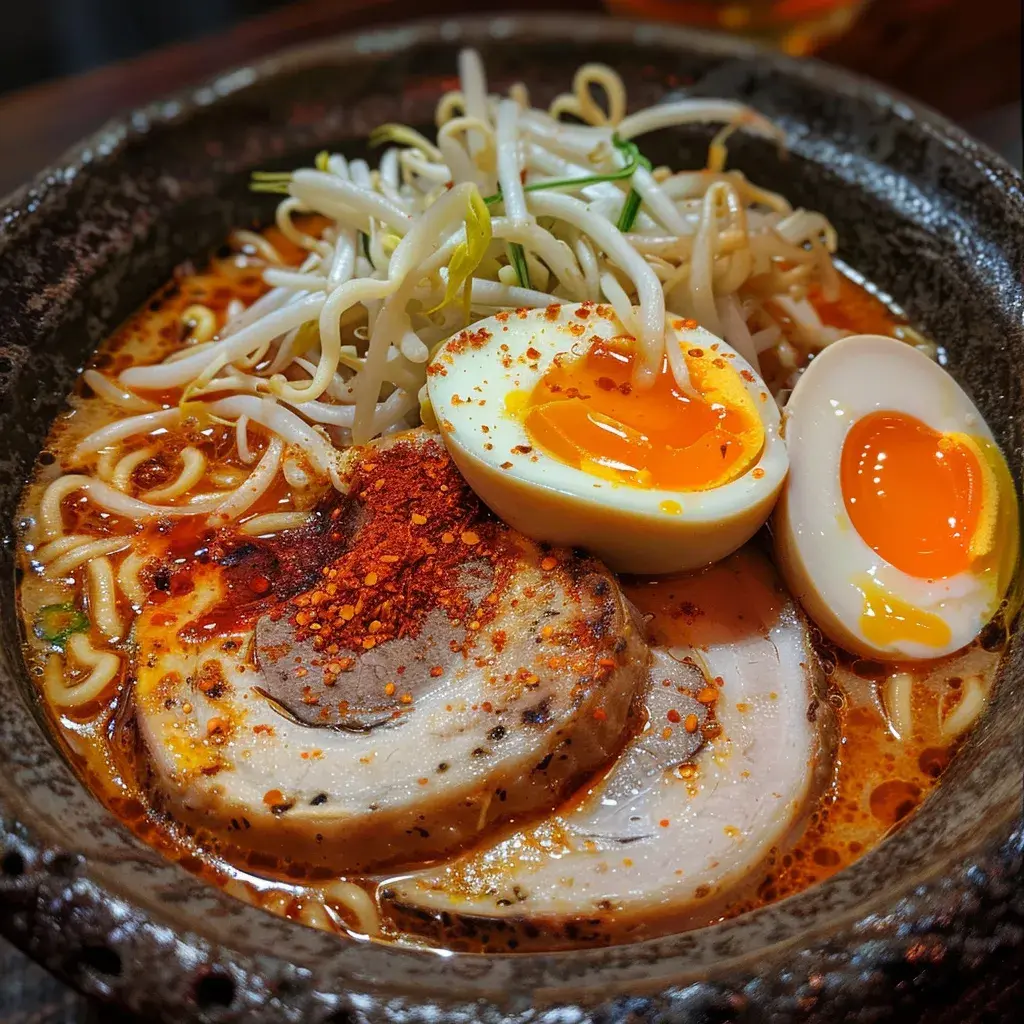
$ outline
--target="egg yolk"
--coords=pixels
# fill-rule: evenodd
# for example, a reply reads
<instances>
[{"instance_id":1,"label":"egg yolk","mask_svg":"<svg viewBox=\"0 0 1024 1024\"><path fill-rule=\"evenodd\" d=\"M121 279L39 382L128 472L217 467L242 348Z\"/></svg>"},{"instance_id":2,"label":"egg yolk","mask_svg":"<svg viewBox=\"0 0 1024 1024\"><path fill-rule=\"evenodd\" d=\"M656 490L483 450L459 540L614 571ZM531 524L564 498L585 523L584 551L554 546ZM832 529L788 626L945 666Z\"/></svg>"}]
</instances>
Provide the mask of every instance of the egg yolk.
<instances>
[{"instance_id":1,"label":"egg yolk","mask_svg":"<svg viewBox=\"0 0 1024 1024\"><path fill-rule=\"evenodd\" d=\"M758 459L764 443L764 430L753 401L735 370L713 351L694 348L685 355L695 395L679 389L666 357L652 387L633 387L634 343L632 338L595 341L582 357L560 353L535 387L520 411L529 439L559 461L599 477L639 487L678 491L701 491L718 487L740 476Z\"/></svg>"},{"instance_id":2,"label":"egg yolk","mask_svg":"<svg viewBox=\"0 0 1024 1024\"><path fill-rule=\"evenodd\" d=\"M891 411L871 413L853 424L845 440L841 456L840 479L846 509L857 532L872 549L893 566L911 576L926 579L947 578L967 570L978 553L976 537L988 516L986 506L985 468L974 444L965 436L939 433L914 417Z\"/></svg>"},{"instance_id":3,"label":"egg yolk","mask_svg":"<svg viewBox=\"0 0 1024 1024\"><path fill-rule=\"evenodd\" d=\"M930 647L939 648L949 644L951 631L947 623L939 616L915 607L885 590L877 580L867 578L856 584L865 600L860 621L861 631L868 641L882 649L906 641Z\"/></svg>"}]
</instances>

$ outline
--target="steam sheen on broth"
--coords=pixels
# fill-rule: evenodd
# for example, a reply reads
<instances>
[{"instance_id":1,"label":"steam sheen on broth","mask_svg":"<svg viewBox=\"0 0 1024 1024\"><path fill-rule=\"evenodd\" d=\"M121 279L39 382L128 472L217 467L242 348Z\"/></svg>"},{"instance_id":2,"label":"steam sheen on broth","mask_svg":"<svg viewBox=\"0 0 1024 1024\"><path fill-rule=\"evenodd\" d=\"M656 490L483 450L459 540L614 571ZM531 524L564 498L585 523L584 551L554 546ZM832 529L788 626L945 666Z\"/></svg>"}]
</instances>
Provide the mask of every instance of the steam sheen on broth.
<instances>
[{"instance_id":1,"label":"steam sheen on broth","mask_svg":"<svg viewBox=\"0 0 1024 1024\"><path fill-rule=\"evenodd\" d=\"M936 348L833 261L838 239L828 222L726 169L725 139L737 127L779 137L760 115L727 101L687 100L631 114L615 71L588 64L547 112L532 108L523 84L489 95L477 56L460 59L461 90L441 100L435 139L401 125L382 126L380 167L321 153L313 169L257 175L255 188L284 195L273 228L237 231L205 268L185 267L99 349L51 434L23 498L20 531L26 658L67 754L100 798L150 844L240 898L323 930L471 950L522 951L631 941L708 923L790 895L835 873L873 847L924 800L987 702L1014 603L1018 508L1005 463L977 409L935 362ZM650 167L635 139L692 122L724 123L703 169Z\"/></svg>"}]
</instances>

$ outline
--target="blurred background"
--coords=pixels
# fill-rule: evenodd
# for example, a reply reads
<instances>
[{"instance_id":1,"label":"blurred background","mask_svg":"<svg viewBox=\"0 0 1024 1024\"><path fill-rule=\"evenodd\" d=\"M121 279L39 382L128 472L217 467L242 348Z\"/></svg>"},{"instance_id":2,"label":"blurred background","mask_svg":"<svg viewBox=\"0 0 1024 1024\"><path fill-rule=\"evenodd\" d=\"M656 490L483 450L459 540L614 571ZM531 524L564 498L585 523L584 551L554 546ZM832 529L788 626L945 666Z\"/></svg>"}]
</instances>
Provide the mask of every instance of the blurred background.
<instances>
[{"instance_id":1,"label":"blurred background","mask_svg":"<svg viewBox=\"0 0 1024 1024\"><path fill-rule=\"evenodd\" d=\"M282 0L176 0L165 4L148 3L143 0L40 0L30 4L5 4L5 24L0 46L0 90L11 90L58 76L72 74L140 54L159 46L195 38L223 29L242 20L283 5Z\"/></svg>"},{"instance_id":2,"label":"blurred background","mask_svg":"<svg viewBox=\"0 0 1024 1024\"><path fill-rule=\"evenodd\" d=\"M487 9L603 11L615 15L657 18L747 35L799 55L812 54L872 76L931 105L968 127L1020 167L1021 0L501 0L486 6L472 0L204 0L28 0L5 0L0 46L0 196L26 181L67 147L123 109L145 103L221 70L295 43L377 23Z\"/></svg>"},{"instance_id":3,"label":"blurred background","mask_svg":"<svg viewBox=\"0 0 1024 1024\"><path fill-rule=\"evenodd\" d=\"M142 0L43 0L34 4L8 5L0 48L0 91L15 89L57 76L72 74L131 57L170 43L184 41L215 33L245 19L286 6L288 0L176 0L161 5ZM844 28L862 4L859 0L762 0L722 3L712 0L608 0L613 11L766 34L777 29L793 49L810 49L815 38Z\"/></svg>"},{"instance_id":4,"label":"blurred background","mask_svg":"<svg viewBox=\"0 0 1024 1024\"><path fill-rule=\"evenodd\" d=\"M4 0L0 55L0 196L24 184L68 147L111 116L288 45L376 24L486 10L573 10L669 20L748 36L796 55L814 55L871 76L942 111L1021 168L1021 0L516 0L484 4L474 0L27 0ZM128 1019L104 1007L91 1006L0 939L0 1024L127 1024Z\"/></svg>"}]
</instances>

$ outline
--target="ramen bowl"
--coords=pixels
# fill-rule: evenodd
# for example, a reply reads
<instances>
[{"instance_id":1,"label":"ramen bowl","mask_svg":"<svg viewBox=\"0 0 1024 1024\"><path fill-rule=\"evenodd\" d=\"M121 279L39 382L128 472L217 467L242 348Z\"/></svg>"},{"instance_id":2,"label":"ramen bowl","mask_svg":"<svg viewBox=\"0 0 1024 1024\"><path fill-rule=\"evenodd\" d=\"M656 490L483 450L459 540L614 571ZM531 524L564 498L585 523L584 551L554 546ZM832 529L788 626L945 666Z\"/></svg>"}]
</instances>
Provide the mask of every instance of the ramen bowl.
<instances>
[{"instance_id":1,"label":"ramen bowl","mask_svg":"<svg viewBox=\"0 0 1024 1024\"><path fill-rule=\"evenodd\" d=\"M1018 368L1024 358L1024 199L1021 180L1009 167L939 117L848 74L681 29L588 19L510 17L419 24L344 37L289 52L113 122L7 201L0 227L0 418L6 445L0 482L5 535L0 626L0 931L74 987L158 1021L299 1020L311 1022L509 1020L639 1021L968 1020L1012 1007L1024 942L1021 724L1024 719L1024 655L1018 630L1007 639L999 679L984 717L924 805L854 866L795 896L721 923L662 939L554 954L479 955L355 941L313 930L239 902L145 844L92 796L55 743L22 662L13 550L17 500L52 421L89 353L184 260L211 252L231 229L267 215L267 205L247 189L250 171L292 165L325 147L361 154L369 131L382 122L429 124L460 47L476 46L497 81L521 79L545 102L562 86L567 66L599 60L619 70L636 105L679 91L746 101L781 125L789 138L789 158L766 160L763 140L737 139L731 161L800 205L823 211L839 230L843 258L937 340L995 434L1020 486L1024 385ZM681 167L707 144L709 132L684 132L657 156Z\"/></svg>"}]
</instances>

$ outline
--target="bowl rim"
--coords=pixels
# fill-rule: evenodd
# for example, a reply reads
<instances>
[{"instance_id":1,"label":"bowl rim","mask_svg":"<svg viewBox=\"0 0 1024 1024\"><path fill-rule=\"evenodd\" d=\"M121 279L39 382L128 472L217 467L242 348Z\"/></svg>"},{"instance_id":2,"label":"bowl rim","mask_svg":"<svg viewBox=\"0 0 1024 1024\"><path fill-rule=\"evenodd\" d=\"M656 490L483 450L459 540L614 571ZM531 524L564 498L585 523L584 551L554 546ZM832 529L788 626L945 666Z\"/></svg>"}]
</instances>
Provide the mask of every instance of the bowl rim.
<instances>
[{"instance_id":1,"label":"bowl rim","mask_svg":"<svg viewBox=\"0 0 1024 1024\"><path fill-rule=\"evenodd\" d=\"M606 988L599 997L623 991L655 991L756 968L778 960L799 946L830 941L841 933L853 935L861 924L918 888L940 880L973 857L985 857L1012 841L1020 829L1019 785L1010 784L999 815L988 817L969 845L946 850L940 863L930 863L868 899L840 894L851 872L870 873L870 854L814 889L816 903L836 901L826 912L819 908L809 925L803 892L742 917L678 935L619 946L552 953L438 955L436 951L362 942L313 933L302 925L277 918L270 929L267 912L231 900L232 936L196 914L171 913L167 904L139 893L115 864L78 859L72 877L84 904L119 905L142 916L133 941L154 942L157 930L169 927L204 963L254 963L256 977L270 961L302 971L327 960L338 991L375 993L385 977L388 996L401 992L415 1006L427 996L508 1002L530 977L545 1001L585 1000L596 976ZM68 150L55 163L0 202L0 251L17 240L23 219L95 162L116 156L117 150L152 128L173 123L264 80L320 64L343 66L346 61L407 51L436 41L444 44L505 41L541 34L548 41L571 35L573 42L657 43L660 47L730 58L767 60L786 77L811 81L848 100L866 101L889 118L914 123L936 142L996 179L1009 201L1024 211L1024 179L1007 162L935 111L859 75L812 60L791 58L734 38L678 26L589 16L533 13L429 19L354 32L296 46L218 74L201 83L114 118ZM0 773L0 851L5 838L45 875L58 857L79 856L61 845L60 822L33 812L5 772ZM125 849L151 863L155 855L92 796L65 763L66 783L87 792L102 828L120 828ZM167 886L186 891L199 881L177 864L160 858L152 867ZM766 917L765 940L752 949L732 950L735 933ZM37 956L45 943L36 943L31 926L21 926L11 918L0 927ZM275 934L286 954L267 953L240 936ZM45 953L43 962L76 985L81 982ZM44 734L36 709L25 706L23 718ZM224 894L211 889L211 904L223 909ZM0 909L9 902L0 871ZM15 673L21 663L20 651L10 653Z\"/></svg>"}]
</instances>

